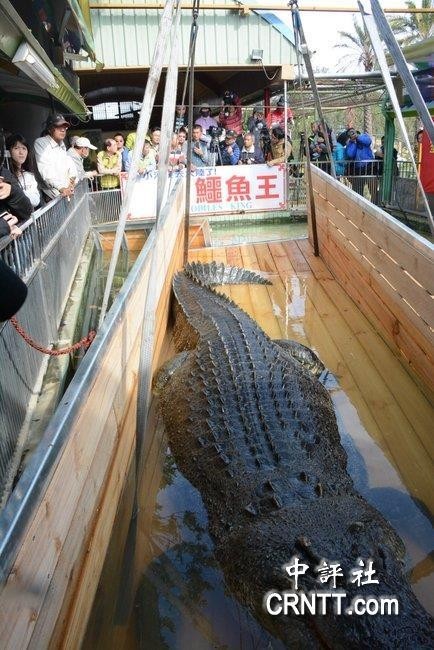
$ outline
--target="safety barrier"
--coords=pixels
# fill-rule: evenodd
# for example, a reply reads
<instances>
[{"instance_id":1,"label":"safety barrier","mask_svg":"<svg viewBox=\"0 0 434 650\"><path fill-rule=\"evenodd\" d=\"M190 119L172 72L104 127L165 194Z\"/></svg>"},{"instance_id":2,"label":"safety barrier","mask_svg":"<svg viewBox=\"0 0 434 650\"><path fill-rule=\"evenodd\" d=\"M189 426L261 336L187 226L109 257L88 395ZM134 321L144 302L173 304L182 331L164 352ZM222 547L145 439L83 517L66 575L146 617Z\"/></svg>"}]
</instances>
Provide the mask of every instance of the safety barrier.
<instances>
[{"instance_id":1,"label":"safety barrier","mask_svg":"<svg viewBox=\"0 0 434 650\"><path fill-rule=\"evenodd\" d=\"M24 279L29 287L28 297L18 316L19 323L38 341L48 348L57 338L57 331L74 274L90 224L87 187L82 183L77 186L74 196L68 201L59 197L35 213L23 226L23 235L13 241L5 237L0 243L0 257ZM30 405L36 398L40 380L48 361L42 354L28 347L9 322L0 325L0 415L0 499L4 500L17 468L24 438L24 432Z\"/></svg>"},{"instance_id":2,"label":"safety barrier","mask_svg":"<svg viewBox=\"0 0 434 650\"><path fill-rule=\"evenodd\" d=\"M18 647L48 645L60 614L67 611L66 630L59 628L66 645L77 646L76 638L81 638L96 588L124 480L135 449L135 408L138 367L138 349L144 320L143 316L152 259L155 264L155 332L146 362L154 369L164 340L168 316L172 274L182 265L184 184L180 182L174 189L160 216L158 229L154 228L88 352L71 382L36 451L20 478L0 518L0 570L3 587L0 605L6 620L11 620L11 627L0 630L0 646L6 647L8 638L13 638ZM16 601L15 566L20 566L21 589L19 606ZM26 611L30 604L35 614L31 621L11 612Z\"/></svg>"}]
</instances>

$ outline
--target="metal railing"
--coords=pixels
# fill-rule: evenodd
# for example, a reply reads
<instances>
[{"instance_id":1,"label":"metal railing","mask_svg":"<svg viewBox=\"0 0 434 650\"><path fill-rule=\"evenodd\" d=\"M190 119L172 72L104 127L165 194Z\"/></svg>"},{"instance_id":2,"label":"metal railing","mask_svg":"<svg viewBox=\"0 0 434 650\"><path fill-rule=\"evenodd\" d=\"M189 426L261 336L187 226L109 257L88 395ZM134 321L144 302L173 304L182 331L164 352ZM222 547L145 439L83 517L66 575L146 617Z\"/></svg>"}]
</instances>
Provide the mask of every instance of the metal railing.
<instances>
[{"instance_id":1,"label":"metal railing","mask_svg":"<svg viewBox=\"0 0 434 650\"><path fill-rule=\"evenodd\" d=\"M114 302L96 338L79 367L54 415L48 424L42 439L15 487L6 506L0 514L0 583L7 579L13 560L22 540L22 534L40 501L42 491L47 484L56 468L59 457L70 433L70 428L77 418L83 402L97 378L100 371L102 361L119 328L127 330L130 325L122 317L132 294L142 280L154 246L158 246L159 252L157 257L159 265L163 263L167 266L175 247L183 212L181 208L184 197L182 184L178 182L160 216L160 222L171 224L164 231L157 242L155 227L151 232L136 262L130 272L121 291ZM131 342L131 332L123 337L123 352L119 353L121 359ZM113 380L120 390L124 390L122 374L113 373ZM157 281L160 288L166 276L165 272L158 275ZM136 315L142 310L138 309L134 320L142 322L142 317ZM152 354L148 363L152 363Z\"/></svg>"},{"instance_id":2,"label":"metal railing","mask_svg":"<svg viewBox=\"0 0 434 650\"><path fill-rule=\"evenodd\" d=\"M90 224L87 187L85 183L81 183L77 187L74 195L69 202L59 197L43 208L35 212L30 220L24 224L22 236L12 241L7 237L0 241L0 257L24 279L29 287L28 296L18 315L19 322L37 341L48 347L57 337L57 331L74 274ZM13 480L19 461L30 404L34 401L47 363L46 357L28 346L9 322L0 324L0 501Z\"/></svg>"},{"instance_id":3,"label":"metal railing","mask_svg":"<svg viewBox=\"0 0 434 650\"><path fill-rule=\"evenodd\" d=\"M118 221L122 201L121 190L119 189L115 189L111 190L92 191L88 196L91 225L97 225L105 223L112 223Z\"/></svg>"},{"instance_id":4,"label":"metal railing","mask_svg":"<svg viewBox=\"0 0 434 650\"><path fill-rule=\"evenodd\" d=\"M416 171L412 163L407 161L395 161L392 182L392 189L390 203L385 207L382 198L383 170L383 161L374 160L361 169L357 169L353 161L340 161L337 165L338 178L341 182L369 200L377 206L410 214L425 215L425 208L422 194L418 186ZM288 169L287 203L290 211L295 209L301 212L306 209L306 194L304 178L305 170L305 162L292 161L287 165ZM312 163L330 174L330 164L326 161L319 161Z\"/></svg>"}]
</instances>

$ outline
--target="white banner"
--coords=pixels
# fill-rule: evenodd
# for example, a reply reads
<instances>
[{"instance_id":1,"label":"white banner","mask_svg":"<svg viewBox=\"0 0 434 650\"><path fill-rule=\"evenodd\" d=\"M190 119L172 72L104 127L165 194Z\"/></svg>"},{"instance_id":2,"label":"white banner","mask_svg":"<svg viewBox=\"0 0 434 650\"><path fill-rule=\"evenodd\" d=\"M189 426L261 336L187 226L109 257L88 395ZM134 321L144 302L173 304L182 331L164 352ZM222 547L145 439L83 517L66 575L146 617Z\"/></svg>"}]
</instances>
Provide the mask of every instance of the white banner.
<instances>
[{"instance_id":1,"label":"white banner","mask_svg":"<svg viewBox=\"0 0 434 650\"><path fill-rule=\"evenodd\" d=\"M226 213L244 211L283 210L286 206L285 164L270 167L266 165L245 165L198 168L192 174L190 209L190 215Z\"/></svg>"},{"instance_id":2,"label":"white banner","mask_svg":"<svg viewBox=\"0 0 434 650\"><path fill-rule=\"evenodd\" d=\"M286 206L285 164L281 164L271 167L264 165L250 165L222 166L198 168L192 172L190 210L190 215L227 213L236 212L255 212L269 210L283 210ZM157 172L155 171L137 179L134 187L131 205L131 212L127 219L142 219L156 217ZM125 188L126 174L121 173L121 189Z\"/></svg>"}]
</instances>

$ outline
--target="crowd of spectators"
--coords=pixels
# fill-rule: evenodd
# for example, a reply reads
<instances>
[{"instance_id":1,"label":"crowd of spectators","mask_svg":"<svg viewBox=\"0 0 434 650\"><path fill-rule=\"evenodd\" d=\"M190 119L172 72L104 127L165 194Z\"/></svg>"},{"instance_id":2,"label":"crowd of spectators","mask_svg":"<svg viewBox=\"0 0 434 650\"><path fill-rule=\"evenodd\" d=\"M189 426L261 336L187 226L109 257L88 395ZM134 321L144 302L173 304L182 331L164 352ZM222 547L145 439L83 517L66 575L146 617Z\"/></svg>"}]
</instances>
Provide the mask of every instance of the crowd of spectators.
<instances>
[{"instance_id":1,"label":"crowd of spectators","mask_svg":"<svg viewBox=\"0 0 434 650\"><path fill-rule=\"evenodd\" d=\"M364 189L366 177L378 177L383 174L384 162L384 135L381 139L381 146L374 150L371 134L361 132L350 125L336 134L326 123L327 138L320 123L314 121L311 125L311 132L307 140L310 160L323 168L329 174L331 170L329 146L337 177L345 176L350 179L353 190L360 194L364 194ZM394 147L392 151L393 174L398 176L397 151ZM376 184L371 184L371 199L376 200Z\"/></svg>"},{"instance_id":2,"label":"crowd of spectators","mask_svg":"<svg viewBox=\"0 0 434 650\"><path fill-rule=\"evenodd\" d=\"M97 175L100 189L114 189L120 187L120 172L130 172L132 161L132 152L136 138L134 130L126 135L118 132L105 140L93 163L94 169L84 164L91 152L98 150L86 136L70 137L68 150L65 142L70 123L60 114L51 114L47 119L44 131L32 147L21 134L11 134L5 142L10 157L9 168L2 167L0 177L0 208L7 216L0 221L0 234L19 235L19 225L28 218L32 211L57 196L70 197L77 183L85 179L94 180ZM191 151L191 171L205 166L266 164L271 166L292 161L291 129L294 121L292 110L286 107L282 96L266 116L261 106L254 107L249 115L242 112L240 99L234 91L228 90L223 95L220 106L216 104L213 111L209 103L202 103L189 130L186 105L178 104L176 108L168 165L169 172L180 172L186 168L189 146ZM330 152L333 159L337 176L351 176L382 175L384 162L384 140L374 154L371 135L361 133L351 126L337 133L326 125L327 135L319 122L312 122L306 148L311 160L330 172ZM154 125L146 136L137 167L138 176L144 177L158 168L161 131L159 126ZM363 193L363 183L353 180L353 187L358 193ZM396 174L396 148L393 153Z\"/></svg>"}]
</instances>

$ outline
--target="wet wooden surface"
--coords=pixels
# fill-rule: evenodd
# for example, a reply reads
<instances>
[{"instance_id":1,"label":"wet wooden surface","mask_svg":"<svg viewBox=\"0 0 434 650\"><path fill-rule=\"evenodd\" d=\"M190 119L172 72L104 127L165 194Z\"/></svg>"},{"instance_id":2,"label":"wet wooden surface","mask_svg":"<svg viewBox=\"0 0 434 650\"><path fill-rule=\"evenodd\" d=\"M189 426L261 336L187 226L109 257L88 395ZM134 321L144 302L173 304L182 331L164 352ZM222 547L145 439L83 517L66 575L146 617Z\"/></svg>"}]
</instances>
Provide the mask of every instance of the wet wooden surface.
<instances>
[{"instance_id":1,"label":"wet wooden surface","mask_svg":"<svg viewBox=\"0 0 434 650\"><path fill-rule=\"evenodd\" d=\"M365 464L366 476L370 489L380 488L406 494L422 508L432 512L434 505L433 465L434 447L433 424L434 404L420 388L404 366L371 325L356 305L335 280L321 259L315 258L307 238L285 242L248 245L190 251L189 259L206 262L215 261L263 271L272 282L271 286L245 285L219 288L252 316L271 338L290 338L305 344L314 349L337 380L338 387L333 396L340 426L352 439ZM433 562L426 559L425 551L402 522L400 533L404 538L411 557L411 567L423 562L425 578L434 568ZM434 593L434 586L426 584L415 585L415 592Z\"/></svg>"},{"instance_id":2,"label":"wet wooden surface","mask_svg":"<svg viewBox=\"0 0 434 650\"><path fill-rule=\"evenodd\" d=\"M272 282L270 286L243 285L219 288L250 314L272 338L290 338L313 347L335 378L336 384L329 386L345 448L351 457L349 467L357 488L386 516L404 540L408 554L406 568L415 592L425 607L434 614L434 565L432 557L432 532L426 510L433 505L432 464L433 442L431 433L434 409L405 368L334 279L322 261L314 257L308 240L293 240L284 242L190 250L189 260L215 261L263 271ZM177 512L182 520L186 495L184 483L176 481L169 495L163 476L165 437L156 422L150 425L149 446L141 481L136 535L132 551L125 542L131 510L131 484L125 488L124 499L128 506L119 511L83 648L126 648L130 650L150 647L217 648L220 628L210 626L212 606L205 605L202 612L185 594L186 575L172 576L179 569L168 550L179 546L178 533L169 536L167 522L175 522ZM177 626L173 633L177 645L161 646L160 635L162 627L154 629L148 622L146 611L155 622L161 601L169 603L172 614L176 612ZM137 580L144 576L154 585L154 592L135 595ZM129 618L123 620L118 606L132 598L136 601ZM169 569L169 583L156 579L155 562ZM173 355L169 330L160 362ZM237 647L269 647L266 643L256 643L253 633L251 645L245 638ZM227 603L217 597L217 611L226 611ZM133 568L130 581L125 568L129 563ZM193 640L199 637L202 645L194 647ZM175 596L170 591L171 582L176 585ZM238 624L225 621L225 627Z\"/></svg>"}]
</instances>

